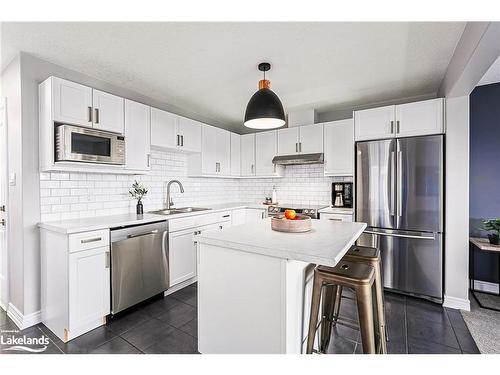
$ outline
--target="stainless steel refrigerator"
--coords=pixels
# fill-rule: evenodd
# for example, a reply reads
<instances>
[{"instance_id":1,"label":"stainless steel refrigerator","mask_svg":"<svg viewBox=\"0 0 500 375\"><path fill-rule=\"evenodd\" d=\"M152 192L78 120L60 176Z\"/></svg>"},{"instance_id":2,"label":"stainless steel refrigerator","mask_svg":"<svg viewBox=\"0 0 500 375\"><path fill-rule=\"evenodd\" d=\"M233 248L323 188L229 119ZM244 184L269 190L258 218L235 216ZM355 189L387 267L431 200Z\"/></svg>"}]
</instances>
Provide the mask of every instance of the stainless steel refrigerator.
<instances>
[{"instance_id":1,"label":"stainless steel refrigerator","mask_svg":"<svg viewBox=\"0 0 500 375\"><path fill-rule=\"evenodd\" d=\"M368 227L358 241L359 245L374 246L381 249L384 287L441 302L443 297L443 182L444 168L442 135L428 136L360 142L356 143L356 221L366 222Z\"/></svg>"}]
</instances>

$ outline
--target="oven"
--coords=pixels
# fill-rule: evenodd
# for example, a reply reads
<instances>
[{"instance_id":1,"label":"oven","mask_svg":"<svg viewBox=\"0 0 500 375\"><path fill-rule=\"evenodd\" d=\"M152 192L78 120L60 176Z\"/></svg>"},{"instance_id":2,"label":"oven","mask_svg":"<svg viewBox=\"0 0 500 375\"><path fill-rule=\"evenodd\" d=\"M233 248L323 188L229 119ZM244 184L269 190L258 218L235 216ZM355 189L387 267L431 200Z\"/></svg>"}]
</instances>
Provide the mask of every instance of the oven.
<instances>
[{"instance_id":1,"label":"oven","mask_svg":"<svg viewBox=\"0 0 500 375\"><path fill-rule=\"evenodd\" d=\"M100 163L121 165L125 165L125 141L124 136L110 132L64 124L55 127L55 162L72 161L94 163Z\"/></svg>"}]
</instances>

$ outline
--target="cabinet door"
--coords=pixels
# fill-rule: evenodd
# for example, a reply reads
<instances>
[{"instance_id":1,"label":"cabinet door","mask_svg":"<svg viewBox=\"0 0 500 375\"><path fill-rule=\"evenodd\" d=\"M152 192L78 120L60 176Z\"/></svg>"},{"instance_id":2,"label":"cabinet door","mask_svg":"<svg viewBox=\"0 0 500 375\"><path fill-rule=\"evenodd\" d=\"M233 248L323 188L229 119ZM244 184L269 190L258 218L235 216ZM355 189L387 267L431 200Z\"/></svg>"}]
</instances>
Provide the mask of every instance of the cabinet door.
<instances>
[{"instance_id":1,"label":"cabinet door","mask_svg":"<svg viewBox=\"0 0 500 375\"><path fill-rule=\"evenodd\" d=\"M150 107L139 103L127 100L125 102L125 131L126 169L143 170L150 170Z\"/></svg>"},{"instance_id":2,"label":"cabinet door","mask_svg":"<svg viewBox=\"0 0 500 375\"><path fill-rule=\"evenodd\" d=\"M155 108L151 108L151 146L172 149L177 148L180 144L180 139L178 136L178 124L179 118L177 115L161 110Z\"/></svg>"},{"instance_id":3,"label":"cabinet door","mask_svg":"<svg viewBox=\"0 0 500 375\"><path fill-rule=\"evenodd\" d=\"M246 209L236 209L231 211L231 215L232 223L233 226L238 225L245 224L246 220Z\"/></svg>"},{"instance_id":4,"label":"cabinet door","mask_svg":"<svg viewBox=\"0 0 500 375\"><path fill-rule=\"evenodd\" d=\"M245 209L245 222L247 223L261 220L265 218L266 216L266 210L260 209Z\"/></svg>"},{"instance_id":5,"label":"cabinet door","mask_svg":"<svg viewBox=\"0 0 500 375\"><path fill-rule=\"evenodd\" d=\"M230 176L241 176L241 139L240 141L241 136L232 132L230 135L231 146L230 144L231 151L230 160Z\"/></svg>"},{"instance_id":6,"label":"cabinet door","mask_svg":"<svg viewBox=\"0 0 500 375\"><path fill-rule=\"evenodd\" d=\"M181 150L191 152L201 152L202 138L202 125L197 121L182 117L180 117L179 122L180 148Z\"/></svg>"},{"instance_id":7,"label":"cabinet door","mask_svg":"<svg viewBox=\"0 0 500 375\"><path fill-rule=\"evenodd\" d=\"M325 214L321 213L320 215L320 219L323 220L328 220L342 222L353 222L353 217L352 215L344 214Z\"/></svg>"},{"instance_id":8,"label":"cabinet door","mask_svg":"<svg viewBox=\"0 0 500 375\"><path fill-rule=\"evenodd\" d=\"M75 334L79 334L83 330L88 330L96 327L103 318L110 313L110 273L108 257L109 248L107 246L88 250L85 250L69 254L69 330Z\"/></svg>"},{"instance_id":9,"label":"cabinet door","mask_svg":"<svg viewBox=\"0 0 500 375\"><path fill-rule=\"evenodd\" d=\"M278 143L278 155L289 155L294 154L298 152L299 132L299 127L293 127L291 128L287 128L281 129L277 131Z\"/></svg>"},{"instance_id":10,"label":"cabinet door","mask_svg":"<svg viewBox=\"0 0 500 375\"><path fill-rule=\"evenodd\" d=\"M365 140L389 138L393 137L395 133L395 106L392 105L383 107L364 110L354 112L355 136L355 141Z\"/></svg>"},{"instance_id":11,"label":"cabinet door","mask_svg":"<svg viewBox=\"0 0 500 375\"><path fill-rule=\"evenodd\" d=\"M54 121L58 122L91 127L93 114L92 107L92 88L59 78L53 77L52 80L53 117Z\"/></svg>"},{"instance_id":12,"label":"cabinet door","mask_svg":"<svg viewBox=\"0 0 500 375\"><path fill-rule=\"evenodd\" d=\"M324 124L324 171L325 175L342 176L352 176L354 169L354 143L353 120L349 119L345 120L336 121Z\"/></svg>"},{"instance_id":13,"label":"cabinet door","mask_svg":"<svg viewBox=\"0 0 500 375\"><path fill-rule=\"evenodd\" d=\"M195 233L196 229L189 229L176 232L169 233L169 259L170 281L170 287L196 276L196 248L193 237Z\"/></svg>"},{"instance_id":14,"label":"cabinet door","mask_svg":"<svg viewBox=\"0 0 500 375\"><path fill-rule=\"evenodd\" d=\"M323 153L323 124L313 124L315 125L301 126L300 129L299 148L299 152L303 154L318 153Z\"/></svg>"},{"instance_id":15,"label":"cabinet door","mask_svg":"<svg viewBox=\"0 0 500 375\"><path fill-rule=\"evenodd\" d=\"M230 143L230 132L226 130L221 129L217 129L216 150L216 159L218 170L217 174L226 176L230 176L230 160L231 156Z\"/></svg>"},{"instance_id":16,"label":"cabinet door","mask_svg":"<svg viewBox=\"0 0 500 375\"><path fill-rule=\"evenodd\" d=\"M93 89L93 107L94 111L93 122L94 128L123 134L124 130L124 98L119 97L111 94Z\"/></svg>"},{"instance_id":17,"label":"cabinet door","mask_svg":"<svg viewBox=\"0 0 500 375\"><path fill-rule=\"evenodd\" d=\"M264 176L273 175L276 171L275 166L272 162L272 160L277 153L277 130L271 131L256 133L255 138L255 163L256 175L260 176Z\"/></svg>"},{"instance_id":18,"label":"cabinet door","mask_svg":"<svg viewBox=\"0 0 500 375\"><path fill-rule=\"evenodd\" d=\"M443 99L441 98L436 99L411 103L399 105L396 106L396 137L402 137L436 134L444 133Z\"/></svg>"},{"instance_id":19,"label":"cabinet door","mask_svg":"<svg viewBox=\"0 0 500 375\"><path fill-rule=\"evenodd\" d=\"M217 143L218 129L214 127L207 125L203 125L202 130L202 152L201 156L202 162L202 174L217 174L218 170L217 161Z\"/></svg>"},{"instance_id":20,"label":"cabinet door","mask_svg":"<svg viewBox=\"0 0 500 375\"><path fill-rule=\"evenodd\" d=\"M250 176L255 175L255 134L247 134L241 136L241 176Z\"/></svg>"}]
</instances>

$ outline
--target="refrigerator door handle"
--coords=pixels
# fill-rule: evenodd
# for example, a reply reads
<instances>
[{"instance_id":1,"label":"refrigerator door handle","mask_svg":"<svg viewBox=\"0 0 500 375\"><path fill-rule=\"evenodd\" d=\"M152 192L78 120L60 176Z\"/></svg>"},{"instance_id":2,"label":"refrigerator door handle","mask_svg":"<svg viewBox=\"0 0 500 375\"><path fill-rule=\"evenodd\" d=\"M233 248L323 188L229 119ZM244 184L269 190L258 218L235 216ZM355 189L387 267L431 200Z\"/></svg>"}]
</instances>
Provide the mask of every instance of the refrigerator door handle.
<instances>
[{"instance_id":1,"label":"refrigerator door handle","mask_svg":"<svg viewBox=\"0 0 500 375\"><path fill-rule=\"evenodd\" d=\"M389 182L390 189L390 193L389 214L392 216L396 215L395 214L394 204L395 200L395 190L394 186L395 180L395 152L391 150L390 157L391 168L390 175L390 184Z\"/></svg>"},{"instance_id":2,"label":"refrigerator door handle","mask_svg":"<svg viewBox=\"0 0 500 375\"><path fill-rule=\"evenodd\" d=\"M391 233L374 231L366 230L362 233L368 234L385 236L390 237L409 238L414 239L431 240L435 240L436 238L434 234L426 235L413 235L403 234Z\"/></svg>"},{"instance_id":3,"label":"refrigerator door handle","mask_svg":"<svg viewBox=\"0 0 500 375\"><path fill-rule=\"evenodd\" d=\"M396 189L397 191L396 195L397 199L396 206L397 204L397 216L401 217L402 215L402 203L401 199L402 195L402 158L403 154L402 151L398 151L397 160L397 185Z\"/></svg>"}]
</instances>

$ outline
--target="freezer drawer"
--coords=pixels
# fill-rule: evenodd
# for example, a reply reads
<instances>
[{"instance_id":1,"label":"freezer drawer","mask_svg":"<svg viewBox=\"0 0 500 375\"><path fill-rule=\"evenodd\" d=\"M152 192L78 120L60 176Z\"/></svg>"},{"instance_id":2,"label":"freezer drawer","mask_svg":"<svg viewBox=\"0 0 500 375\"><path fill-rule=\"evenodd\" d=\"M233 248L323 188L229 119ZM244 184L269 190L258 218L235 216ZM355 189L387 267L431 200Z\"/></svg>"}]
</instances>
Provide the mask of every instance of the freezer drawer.
<instances>
[{"instance_id":1,"label":"freezer drawer","mask_svg":"<svg viewBox=\"0 0 500 375\"><path fill-rule=\"evenodd\" d=\"M426 297L438 302L442 301L443 268L442 234L438 233L405 232L392 230L378 231L374 229L367 229L358 240L359 245L376 247L381 250L382 262L383 287L410 294Z\"/></svg>"}]
</instances>

